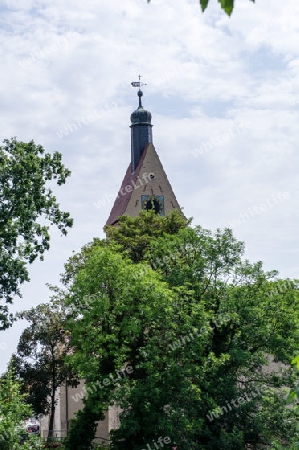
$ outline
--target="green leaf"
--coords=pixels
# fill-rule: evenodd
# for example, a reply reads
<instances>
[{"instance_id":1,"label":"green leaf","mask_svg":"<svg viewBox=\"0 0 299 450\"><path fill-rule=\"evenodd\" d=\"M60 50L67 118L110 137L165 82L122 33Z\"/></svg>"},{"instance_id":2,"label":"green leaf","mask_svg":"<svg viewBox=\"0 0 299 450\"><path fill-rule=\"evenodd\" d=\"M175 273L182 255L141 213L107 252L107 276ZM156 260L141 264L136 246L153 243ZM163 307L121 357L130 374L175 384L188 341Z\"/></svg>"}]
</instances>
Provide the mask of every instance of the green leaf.
<instances>
[{"instance_id":1,"label":"green leaf","mask_svg":"<svg viewBox=\"0 0 299 450\"><path fill-rule=\"evenodd\" d=\"M234 0L218 0L218 1L221 5L222 9L230 16L233 10L234 6Z\"/></svg>"},{"instance_id":2,"label":"green leaf","mask_svg":"<svg viewBox=\"0 0 299 450\"><path fill-rule=\"evenodd\" d=\"M204 12L208 5L209 1L210 0L200 0L200 4L203 12Z\"/></svg>"},{"instance_id":3,"label":"green leaf","mask_svg":"<svg viewBox=\"0 0 299 450\"><path fill-rule=\"evenodd\" d=\"M296 366L299 370L299 355L297 356L292 360L292 364L296 365Z\"/></svg>"},{"instance_id":4,"label":"green leaf","mask_svg":"<svg viewBox=\"0 0 299 450\"><path fill-rule=\"evenodd\" d=\"M289 402L296 400L298 401L299 399L299 387L296 387L294 388L290 391L288 398L287 399L288 403Z\"/></svg>"}]
</instances>

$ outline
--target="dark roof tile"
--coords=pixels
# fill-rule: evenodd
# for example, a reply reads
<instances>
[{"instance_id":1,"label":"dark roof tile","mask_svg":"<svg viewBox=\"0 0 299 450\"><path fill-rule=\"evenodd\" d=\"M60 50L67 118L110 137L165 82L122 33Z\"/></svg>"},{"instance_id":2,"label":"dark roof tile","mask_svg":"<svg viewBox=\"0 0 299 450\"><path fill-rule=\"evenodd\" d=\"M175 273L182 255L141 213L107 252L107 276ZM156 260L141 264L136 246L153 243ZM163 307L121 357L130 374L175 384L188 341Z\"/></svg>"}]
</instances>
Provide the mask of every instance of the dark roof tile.
<instances>
[{"instance_id":1,"label":"dark roof tile","mask_svg":"<svg viewBox=\"0 0 299 450\"><path fill-rule=\"evenodd\" d=\"M125 187L129 185L133 186L133 183L136 183L138 176L148 149L150 144L148 144L143 151L142 156L136 169L134 173L131 173L131 162L128 168L124 178L120 189L110 213L109 217L105 225L111 225L115 224L120 216L124 215L125 212L133 191L129 192L129 193L125 191ZM121 193L124 192L124 194Z\"/></svg>"}]
</instances>

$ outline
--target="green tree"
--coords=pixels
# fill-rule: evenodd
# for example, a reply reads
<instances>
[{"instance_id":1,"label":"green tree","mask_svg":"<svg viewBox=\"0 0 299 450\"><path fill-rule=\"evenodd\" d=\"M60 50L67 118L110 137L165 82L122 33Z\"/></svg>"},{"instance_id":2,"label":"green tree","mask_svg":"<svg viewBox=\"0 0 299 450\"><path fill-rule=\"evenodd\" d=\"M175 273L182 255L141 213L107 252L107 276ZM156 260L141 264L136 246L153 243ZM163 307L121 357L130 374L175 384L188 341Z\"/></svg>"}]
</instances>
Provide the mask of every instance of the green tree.
<instances>
[{"instance_id":1,"label":"green tree","mask_svg":"<svg viewBox=\"0 0 299 450\"><path fill-rule=\"evenodd\" d=\"M148 251L152 242L157 239L164 236L177 234L179 230L184 229L191 223L191 219L187 220L181 211L176 210L161 220L161 216L157 215L152 211L141 211L137 219L129 216L123 216L118 218L118 226L106 226L104 230L107 236L107 241L115 243L118 245L129 255L133 262L138 262L142 260L146 251Z\"/></svg>"},{"instance_id":2,"label":"green tree","mask_svg":"<svg viewBox=\"0 0 299 450\"><path fill-rule=\"evenodd\" d=\"M70 423L70 427L68 435L64 441L64 445L66 449L86 450L90 450L92 448L102 450L107 450L107 446L101 447L91 447L91 443L94 438L97 426L97 421L105 419L104 413L100 412L98 406L94 407L90 401L86 400L84 409L77 412L76 419L72 419Z\"/></svg>"},{"instance_id":3,"label":"green tree","mask_svg":"<svg viewBox=\"0 0 299 450\"><path fill-rule=\"evenodd\" d=\"M40 439L33 436L28 436L28 440L24 445L20 445L21 436L25 434L25 418L32 416L32 411L29 405L25 403L23 394L21 394L21 386L14 376L10 369L0 378L0 446L1 450L25 450L31 448L39 449L41 446ZM34 444L34 447L30 446Z\"/></svg>"},{"instance_id":4,"label":"green tree","mask_svg":"<svg viewBox=\"0 0 299 450\"><path fill-rule=\"evenodd\" d=\"M57 293L57 297L47 304L41 304L30 310L19 313L18 317L27 320L30 324L23 332L18 343L17 352L12 359L12 364L17 375L23 383L26 394L26 400L32 407L36 415L41 414L49 414L49 433L48 438L52 438L56 403L56 390L63 384L67 384L71 386L77 386L78 382L72 371L65 364L66 355L70 352L69 337L64 328L65 321L67 317L67 311L61 300L61 294Z\"/></svg>"},{"instance_id":5,"label":"green tree","mask_svg":"<svg viewBox=\"0 0 299 450\"><path fill-rule=\"evenodd\" d=\"M62 234L67 234L67 228L72 226L73 222L68 213L61 211L55 196L49 186L52 180L56 181L58 185L63 185L71 173L61 162L61 154L57 152L52 154L46 153L42 146L36 144L32 141L28 143L20 142L13 138L9 140L4 140L4 145L0 147L0 303L0 329L6 329L11 323L12 317L9 313L8 304L11 303L14 295L20 296L20 284L29 280L28 267L37 257L43 258L44 252L49 249L50 237L47 222L58 227Z\"/></svg>"},{"instance_id":6,"label":"green tree","mask_svg":"<svg viewBox=\"0 0 299 450\"><path fill-rule=\"evenodd\" d=\"M86 438L82 424L86 417L100 420L110 404L118 404L122 408L120 428L112 433L113 448L139 450L156 442L159 437L167 437L178 444L181 450L204 449L242 450L249 445L257 450L282 439L291 440L297 432L295 411L287 406L287 388L295 387L295 373L289 363L294 355L298 340L298 283L291 280L279 280L276 272L264 272L261 263L251 264L242 258L245 246L236 240L230 230L211 232L200 227L192 228L178 215L164 218L145 212L135 219L123 217L116 228L107 228L107 241L95 241L71 259L66 267L65 279L70 290L69 304L73 314L68 324L71 333L74 352L69 358L73 368L87 383L85 408L73 424L66 446L68 450L86 450L92 439L92 432ZM269 370L269 361L278 364ZM171 221L177 225L170 228L166 227Z\"/></svg>"},{"instance_id":7,"label":"green tree","mask_svg":"<svg viewBox=\"0 0 299 450\"><path fill-rule=\"evenodd\" d=\"M234 6L234 0L218 0L218 1L220 4L222 9L229 15L233 12ZM208 6L210 0L200 0L200 3L203 13ZM254 0L249 0L252 1L254 4L255 0ZM148 4L151 0L147 0Z\"/></svg>"}]
</instances>

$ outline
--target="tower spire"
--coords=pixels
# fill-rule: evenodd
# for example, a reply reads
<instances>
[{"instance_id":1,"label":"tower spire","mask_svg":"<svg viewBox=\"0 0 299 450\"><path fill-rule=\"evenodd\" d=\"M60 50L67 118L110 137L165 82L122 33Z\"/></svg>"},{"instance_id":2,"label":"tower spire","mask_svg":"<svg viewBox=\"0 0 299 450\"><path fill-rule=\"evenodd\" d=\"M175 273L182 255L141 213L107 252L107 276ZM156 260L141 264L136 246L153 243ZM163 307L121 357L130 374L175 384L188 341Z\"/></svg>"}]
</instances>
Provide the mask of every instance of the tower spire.
<instances>
[{"instance_id":1,"label":"tower spire","mask_svg":"<svg viewBox=\"0 0 299 450\"><path fill-rule=\"evenodd\" d=\"M139 108L143 108L141 99L143 95L143 92L139 89L137 94L139 98Z\"/></svg>"},{"instance_id":2,"label":"tower spire","mask_svg":"<svg viewBox=\"0 0 299 450\"><path fill-rule=\"evenodd\" d=\"M144 109L142 104L142 100L143 93L140 88L146 84L141 82L141 75L138 75L139 81L130 83L134 87L139 87L137 94L139 98L139 105L137 109L131 114L131 169L132 173L134 173L138 165L143 153L143 151L148 144L152 142L152 132L151 117L151 113Z\"/></svg>"}]
</instances>

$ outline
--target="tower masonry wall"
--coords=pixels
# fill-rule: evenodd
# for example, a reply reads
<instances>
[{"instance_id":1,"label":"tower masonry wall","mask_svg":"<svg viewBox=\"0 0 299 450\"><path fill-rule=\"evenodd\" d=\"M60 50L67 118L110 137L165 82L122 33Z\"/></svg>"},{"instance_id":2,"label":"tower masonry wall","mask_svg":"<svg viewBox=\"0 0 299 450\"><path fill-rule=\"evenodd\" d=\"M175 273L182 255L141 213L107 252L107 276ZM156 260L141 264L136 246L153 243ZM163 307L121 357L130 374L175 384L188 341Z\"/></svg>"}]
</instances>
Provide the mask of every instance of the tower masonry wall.
<instances>
[{"instance_id":1,"label":"tower masonry wall","mask_svg":"<svg viewBox=\"0 0 299 450\"><path fill-rule=\"evenodd\" d=\"M138 175L136 182L126 209L124 213L132 217L136 217L142 208L141 199L141 195L153 195L164 196L164 204L165 214L175 209L181 209L178 203L169 181L158 156L152 144L150 144L148 148ZM153 178L149 178L151 174Z\"/></svg>"}]
</instances>

